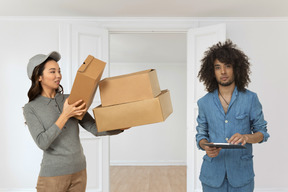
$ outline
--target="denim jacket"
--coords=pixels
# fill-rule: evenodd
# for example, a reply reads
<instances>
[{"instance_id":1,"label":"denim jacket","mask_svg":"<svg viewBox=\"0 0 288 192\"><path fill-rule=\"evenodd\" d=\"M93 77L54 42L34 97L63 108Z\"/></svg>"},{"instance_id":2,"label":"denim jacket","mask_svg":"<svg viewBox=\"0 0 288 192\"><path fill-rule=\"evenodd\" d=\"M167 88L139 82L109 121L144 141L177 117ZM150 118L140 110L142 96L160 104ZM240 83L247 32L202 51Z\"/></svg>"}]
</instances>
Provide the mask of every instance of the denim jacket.
<instances>
[{"instance_id":1,"label":"denim jacket","mask_svg":"<svg viewBox=\"0 0 288 192\"><path fill-rule=\"evenodd\" d=\"M199 110L197 120L198 124L196 128L197 129L196 140L198 148L201 149L199 145L200 140L204 139L214 143L226 143L225 138L229 138L236 133L245 134L250 134L260 132L264 135L263 140L259 143L267 141L269 135L267 132L267 123L264 119L262 111L262 107L256 94L248 90L244 91L238 91L237 87L235 87L226 115L218 97L218 90L207 94L198 101L198 108ZM246 149L222 149L217 157L214 158L204 155L200 176L200 180L205 184L212 187L220 187L225 177L226 176L230 184L234 187L240 187L251 182L254 178L252 144L246 144Z\"/></svg>"}]
</instances>

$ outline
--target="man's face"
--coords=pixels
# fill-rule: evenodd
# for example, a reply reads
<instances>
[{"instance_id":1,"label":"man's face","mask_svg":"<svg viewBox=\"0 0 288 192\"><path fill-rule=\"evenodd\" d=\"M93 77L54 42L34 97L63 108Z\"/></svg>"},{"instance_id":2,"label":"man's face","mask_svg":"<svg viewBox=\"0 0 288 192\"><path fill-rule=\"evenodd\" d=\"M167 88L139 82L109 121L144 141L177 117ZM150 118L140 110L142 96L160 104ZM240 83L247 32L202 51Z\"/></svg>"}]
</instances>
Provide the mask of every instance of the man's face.
<instances>
[{"instance_id":1,"label":"man's face","mask_svg":"<svg viewBox=\"0 0 288 192\"><path fill-rule=\"evenodd\" d=\"M228 86L234 83L234 75L233 68L232 64L227 64L220 62L217 58L214 62L214 70L216 79L219 85L226 86Z\"/></svg>"}]
</instances>

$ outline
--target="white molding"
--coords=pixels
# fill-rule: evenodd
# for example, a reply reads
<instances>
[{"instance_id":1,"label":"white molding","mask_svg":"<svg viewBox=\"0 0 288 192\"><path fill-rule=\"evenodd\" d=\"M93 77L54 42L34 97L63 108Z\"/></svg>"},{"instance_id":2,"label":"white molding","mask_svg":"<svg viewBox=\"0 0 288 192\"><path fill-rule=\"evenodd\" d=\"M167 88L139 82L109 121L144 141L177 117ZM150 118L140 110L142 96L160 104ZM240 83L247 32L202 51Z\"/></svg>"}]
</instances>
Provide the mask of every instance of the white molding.
<instances>
[{"instance_id":1,"label":"white molding","mask_svg":"<svg viewBox=\"0 0 288 192\"><path fill-rule=\"evenodd\" d=\"M4 20L15 21L76 21L99 22L132 22L136 21L141 22L153 21L151 22L160 21L171 21L172 23L177 22L211 21L261 21L259 22L266 21L288 21L288 17L72 17L62 16L64 17L58 16L0 16L0 21L6 21Z\"/></svg>"},{"instance_id":2,"label":"white molding","mask_svg":"<svg viewBox=\"0 0 288 192\"><path fill-rule=\"evenodd\" d=\"M186 32L190 29L195 28L199 26L199 22L217 22L221 23L230 22L288 22L288 17L52 17L37 17L33 16L29 17L7 16L6 17L0 16L0 21L50 21L69 24L92 24L98 27L103 28L108 28L109 33L128 32L168 32Z\"/></svg>"},{"instance_id":3,"label":"white molding","mask_svg":"<svg viewBox=\"0 0 288 192\"><path fill-rule=\"evenodd\" d=\"M228 22L286 22L288 21L288 17L197 17L199 18L194 18L195 20L200 21L211 21Z\"/></svg>"},{"instance_id":4,"label":"white molding","mask_svg":"<svg viewBox=\"0 0 288 192\"><path fill-rule=\"evenodd\" d=\"M288 192L288 188L255 188L254 192Z\"/></svg>"},{"instance_id":5,"label":"white molding","mask_svg":"<svg viewBox=\"0 0 288 192\"><path fill-rule=\"evenodd\" d=\"M3 189L0 188L0 192L35 192L36 190L37 189L29 188L25 188L11 189L5 189L1 188Z\"/></svg>"},{"instance_id":6,"label":"white molding","mask_svg":"<svg viewBox=\"0 0 288 192\"><path fill-rule=\"evenodd\" d=\"M160 67L164 65L167 66L171 67L172 65L172 67L179 66L185 66L186 68L186 62L157 62L153 63L155 62L138 62L136 63L140 65L141 66L146 66L148 67L157 69L157 67ZM126 67L133 66L135 67L135 62L110 62L111 65L124 66Z\"/></svg>"},{"instance_id":7,"label":"white molding","mask_svg":"<svg viewBox=\"0 0 288 192\"><path fill-rule=\"evenodd\" d=\"M222 41L226 39L226 24L219 24L210 26L193 29L189 30L187 34L187 142L186 146L187 164L187 192L191 192L202 186L198 178L201 166L200 162L202 161L203 152L197 149L195 138L195 132L197 112L197 100L201 97L205 95L204 87L197 80L197 70L198 72L201 64L200 61L203 56L202 55L206 50L210 46L214 43L220 40ZM206 42L203 37L209 38Z\"/></svg>"},{"instance_id":8,"label":"white molding","mask_svg":"<svg viewBox=\"0 0 288 192\"><path fill-rule=\"evenodd\" d=\"M197 20L200 18L192 17L68 17L62 16L64 17L50 16L0 16L0 20L19 21L70 21L77 21L81 22L85 21L90 22L130 22L140 21L141 22L146 21L144 22L151 21L169 21L174 22L193 21ZM287 19L288 21L288 16Z\"/></svg>"},{"instance_id":9,"label":"white molding","mask_svg":"<svg viewBox=\"0 0 288 192\"><path fill-rule=\"evenodd\" d=\"M0 187L0 192L35 192L36 190L37 189L29 188L30 189L25 188L11 189L1 189ZM102 192L101 190L97 189L86 189L86 192Z\"/></svg>"},{"instance_id":10,"label":"white molding","mask_svg":"<svg viewBox=\"0 0 288 192\"><path fill-rule=\"evenodd\" d=\"M59 49L62 53L62 59L66 74L65 84L68 88L69 93L74 80L74 77L80 65L84 60L88 54L97 55L97 58L108 62L108 30L100 27L99 28L97 23L73 23L69 22L59 22ZM96 146L99 148L98 153L98 159L99 169L96 170L100 176L96 179L99 181L99 188L95 190L88 190L90 191L109 192L109 137L96 137L90 133L82 129L80 131L80 137L81 141L93 141L97 142ZM83 36L94 37L100 39L95 50L93 42L82 41L85 45L80 46L81 41ZM91 104L91 108L97 106L98 102L95 101Z\"/></svg>"},{"instance_id":11,"label":"white molding","mask_svg":"<svg viewBox=\"0 0 288 192\"><path fill-rule=\"evenodd\" d=\"M186 162L184 161L110 161L110 166L186 166Z\"/></svg>"},{"instance_id":12,"label":"white molding","mask_svg":"<svg viewBox=\"0 0 288 192\"><path fill-rule=\"evenodd\" d=\"M288 192L288 188L256 188L255 187L254 192ZM202 192L202 189L196 189L195 192Z\"/></svg>"},{"instance_id":13,"label":"white molding","mask_svg":"<svg viewBox=\"0 0 288 192\"><path fill-rule=\"evenodd\" d=\"M288 192L288 188L255 188L254 192ZM21 189L23 188L13 189L1 189L0 187L0 192L35 192L36 190L32 188L29 189L25 188ZM97 189L86 189L86 192L102 192L101 190ZM196 189L195 192L202 192L202 190L200 189Z\"/></svg>"},{"instance_id":14,"label":"white molding","mask_svg":"<svg viewBox=\"0 0 288 192\"><path fill-rule=\"evenodd\" d=\"M101 190L97 189L86 189L86 192L103 192Z\"/></svg>"},{"instance_id":15,"label":"white molding","mask_svg":"<svg viewBox=\"0 0 288 192\"><path fill-rule=\"evenodd\" d=\"M65 73L64 77L66 78L61 80L64 84L63 83L64 89L64 93L70 93L72 86L72 81L71 83L72 76L71 57L71 40L72 42L71 35L71 24L67 23L62 23L60 24L59 25L59 52L61 53L61 57L62 57L60 61L62 69Z\"/></svg>"},{"instance_id":16,"label":"white molding","mask_svg":"<svg viewBox=\"0 0 288 192\"><path fill-rule=\"evenodd\" d=\"M52 21L61 23L72 24L92 24L100 28L104 28L108 29L109 33L130 32L159 32L163 33L168 31L169 32L186 32L190 29L198 27L200 22L217 22L221 23L226 22L288 22L288 17L213 17L209 18L203 17L143 17L16 17L10 16L12 17L0 17L0 21Z\"/></svg>"}]
</instances>

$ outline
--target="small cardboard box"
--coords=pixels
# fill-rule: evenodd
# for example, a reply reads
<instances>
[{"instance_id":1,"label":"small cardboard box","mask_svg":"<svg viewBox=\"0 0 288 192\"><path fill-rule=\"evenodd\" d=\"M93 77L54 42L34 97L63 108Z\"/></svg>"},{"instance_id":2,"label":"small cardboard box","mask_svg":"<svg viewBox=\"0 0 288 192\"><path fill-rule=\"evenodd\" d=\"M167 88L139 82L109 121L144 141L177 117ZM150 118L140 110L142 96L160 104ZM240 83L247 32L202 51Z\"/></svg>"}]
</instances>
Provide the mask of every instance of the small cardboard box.
<instances>
[{"instance_id":1,"label":"small cardboard box","mask_svg":"<svg viewBox=\"0 0 288 192\"><path fill-rule=\"evenodd\" d=\"M87 109L89 108L94 98L97 88L105 67L106 63L93 57L93 56L89 55L80 67L77 72L72 88L69 98L68 103L71 104L81 99L86 103ZM80 116L75 116L76 119L82 120L82 119L85 114L84 114Z\"/></svg>"},{"instance_id":2,"label":"small cardboard box","mask_svg":"<svg viewBox=\"0 0 288 192\"><path fill-rule=\"evenodd\" d=\"M169 90L164 90L155 98L149 99L133 102L105 107L99 106L93 109L94 116L97 126L98 131L101 132L110 130L123 129L130 127L160 122L164 121L173 111Z\"/></svg>"},{"instance_id":3,"label":"small cardboard box","mask_svg":"<svg viewBox=\"0 0 288 192\"><path fill-rule=\"evenodd\" d=\"M147 70L138 72L114 77L106 78L100 81L99 85L101 101L102 106L107 106L131 102L153 98L159 95L161 91L158 80L156 70L154 69Z\"/></svg>"}]
</instances>

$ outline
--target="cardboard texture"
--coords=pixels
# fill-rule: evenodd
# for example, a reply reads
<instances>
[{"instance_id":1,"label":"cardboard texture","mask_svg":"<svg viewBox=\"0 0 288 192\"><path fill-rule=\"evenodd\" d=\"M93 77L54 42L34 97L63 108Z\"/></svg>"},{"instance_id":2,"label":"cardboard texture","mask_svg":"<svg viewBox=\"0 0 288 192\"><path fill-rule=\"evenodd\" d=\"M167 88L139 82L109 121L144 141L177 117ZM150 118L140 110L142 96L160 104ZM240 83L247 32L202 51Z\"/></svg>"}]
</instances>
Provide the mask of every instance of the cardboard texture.
<instances>
[{"instance_id":1,"label":"cardboard texture","mask_svg":"<svg viewBox=\"0 0 288 192\"><path fill-rule=\"evenodd\" d=\"M93 57L93 56L89 55L80 67L77 72L72 88L69 98L68 103L71 104L81 99L86 103L87 109L89 108L94 98L98 85L103 73L106 63ZM84 114L80 116L74 116L81 121L85 114Z\"/></svg>"},{"instance_id":2,"label":"cardboard texture","mask_svg":"<svg viewBox=\"0 0 288 192\"><path fill-rule=\"evenodd\" d=\"M100 93L101 101L102 106L108 106L118 104L133 102L153 98L159 95L161 92L156 71L155 69L150 69L148 70L142 71L125 75L117 76L103 79L99 84Z\"/></svg>"},{"instance_id":3,"label":"cardboard texture","mask_svg":"<svg viewBox=\"0 0 288 192\"><path fill-rule=\"evenodd\" d=\"M116 105L110 106L99 106L93 109L93 111L98 131L100 132L119 129L147 124L155 123L164 121L173 111L169 90L164 90L155 98L149 99L133 102Z\"/></svg>"}]
</instances>

